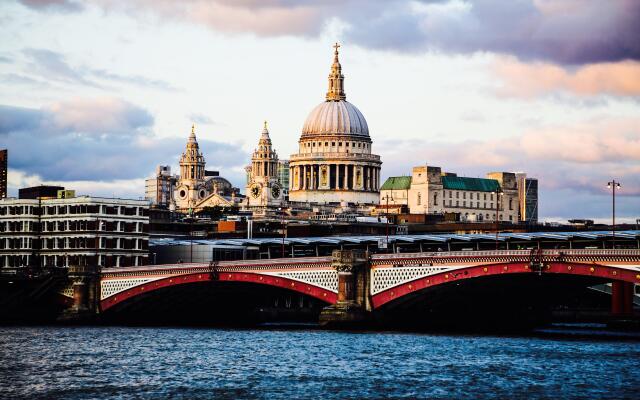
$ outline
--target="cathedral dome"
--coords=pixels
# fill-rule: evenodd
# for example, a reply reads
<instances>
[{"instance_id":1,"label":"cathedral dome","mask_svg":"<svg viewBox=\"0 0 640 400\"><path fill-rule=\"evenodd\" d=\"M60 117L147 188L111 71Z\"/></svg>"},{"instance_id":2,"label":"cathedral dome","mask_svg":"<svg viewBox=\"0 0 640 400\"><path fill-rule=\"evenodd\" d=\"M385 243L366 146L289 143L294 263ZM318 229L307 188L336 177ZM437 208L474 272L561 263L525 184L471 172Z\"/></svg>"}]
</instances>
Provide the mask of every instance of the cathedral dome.
<instances>
[{"instance_id":1,"label":"cathedral dome","mask_svg":"<svg viewBox=\"0 0 640 400\"><path fill-rule=\"evenodd\" d=\"M303 136L310 135L341 134L369 136L368 124L363 115L356 106L344 100L337 101L325 101L314 108L308 116L304 124L302 131Z\"/></svg>"}]
</instances>

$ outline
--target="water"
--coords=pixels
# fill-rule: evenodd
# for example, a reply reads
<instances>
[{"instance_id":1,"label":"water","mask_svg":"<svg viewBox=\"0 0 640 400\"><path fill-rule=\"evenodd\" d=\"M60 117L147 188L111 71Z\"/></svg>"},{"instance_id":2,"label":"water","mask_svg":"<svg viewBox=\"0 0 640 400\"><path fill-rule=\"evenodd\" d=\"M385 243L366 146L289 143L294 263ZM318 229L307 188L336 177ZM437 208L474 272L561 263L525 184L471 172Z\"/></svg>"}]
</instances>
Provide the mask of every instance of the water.
<instances>
[{"instance_id":1,"label":"water","mask_svg":"<svg viewBox=\"0 0 640 400\"><path fill-rule=\"evenodd\" d=\"M0 399L170 399L255 398L263 399L423 398L638 398L640 394L640 341L554 339L525 337L460 336L392 333L353 333L320 331L250 330L102 327L65 328L61 327L0 327Z\"/></svg>"}]
</instances>

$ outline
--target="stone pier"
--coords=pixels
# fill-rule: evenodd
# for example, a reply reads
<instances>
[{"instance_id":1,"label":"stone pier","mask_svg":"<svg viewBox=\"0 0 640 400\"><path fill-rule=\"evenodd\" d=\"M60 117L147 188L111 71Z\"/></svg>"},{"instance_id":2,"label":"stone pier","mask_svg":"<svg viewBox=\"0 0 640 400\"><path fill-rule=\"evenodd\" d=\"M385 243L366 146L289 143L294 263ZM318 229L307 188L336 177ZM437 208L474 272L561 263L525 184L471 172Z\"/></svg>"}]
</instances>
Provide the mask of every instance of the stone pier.
<instances>
[{"instance_id":1,"label":"stone pier","mask_svg":"<svg viewBox=\"0 0 640 400\"><path fill-rule=\"evenodd\" d=\"M334 250L332 254L332 267L338 271L338 299L336 304L327 307L320 313L319 322L321 326L333 328L356 328L366 326L371 320L370 285L370 269L369 254L361 250Z\"/></svg>"},{"instance_id":2,"label":"stone pier","mask_svg":"<svg viewBox=\"0 0 640 400\"><path fill-rule=\"evenodd\" d=\"M73 305L64 312L59 318L60 321L74 323L74 322L83 323L94 321L99 313L100 266L70 266L68 270L68 279L71 280L73 289Z\"/></svg>"}]
</instances>

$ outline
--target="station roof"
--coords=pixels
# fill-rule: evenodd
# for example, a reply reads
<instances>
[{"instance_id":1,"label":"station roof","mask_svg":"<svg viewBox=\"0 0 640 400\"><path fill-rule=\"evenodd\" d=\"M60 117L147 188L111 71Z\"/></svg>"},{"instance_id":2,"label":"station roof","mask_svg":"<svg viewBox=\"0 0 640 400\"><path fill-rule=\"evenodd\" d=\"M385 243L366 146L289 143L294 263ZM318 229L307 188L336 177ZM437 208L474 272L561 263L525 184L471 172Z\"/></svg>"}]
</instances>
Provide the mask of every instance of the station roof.
<instances>
[{"instance_id":1,"label":"station roof","mask_svg":"<svg viewBox=\"0 0 640 400\"><path fill-rule=\"evenodd\" d=\"M498 241L535 241L539 240L546 241L593 240L610 239L613 235L612 231L578 231L574 232L537 232L515 233L498 233ZM266 238L197 239L150 238L150 246L163 246L196 244L226 246L248 246L281 245L284 240L280 237ZM496 241L496 235L491 233L471 234L454 234L428 233L426 234L402 235L389 235L389 243L416 243L477 242ZM359 244L376 244L379 240L387 237L384 235L365 235L361 236L298 237L284 239L285 245L336 245ZM621 239L640 240L640 230L615 231L615 237Z\"/></svg>"}]
</instances>

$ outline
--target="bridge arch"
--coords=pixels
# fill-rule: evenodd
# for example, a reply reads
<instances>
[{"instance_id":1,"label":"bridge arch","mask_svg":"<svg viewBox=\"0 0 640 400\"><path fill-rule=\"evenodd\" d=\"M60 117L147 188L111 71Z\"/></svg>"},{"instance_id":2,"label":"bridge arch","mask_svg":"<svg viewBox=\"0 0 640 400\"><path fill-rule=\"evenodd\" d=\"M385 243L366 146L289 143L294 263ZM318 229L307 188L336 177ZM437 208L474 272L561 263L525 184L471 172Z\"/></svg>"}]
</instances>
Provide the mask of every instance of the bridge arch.
<instances>
[{"instance_id":1,"label":"bridge arch","mask_svg":"<svg viewBox=\"0 0 640 400\"><path fill-rule=\"evenodd\" d=\"M640 272L622 267L616 267L593 263L563 262L557 261L547 263L539 270L533 270L528 262L512 262L478 265L439 272L391 287L372 296L371 302L374 310L389 305L408 296L415 295L427 289L459 281L468 280L476 278L506 275L548 274L597 278L607 281L616 281L640 284Z\"/></svg>"},{"instance_id":2,"label":"bridge arch","mask_svg":"<svg viewBox=\"0 0 640 400\"><path fill-rule=\"evenodd\" d=\"M219 272L215 273L205 272L196 272L166 277L148 282L145 282L103 298L100 302L100 310L104 312L126 301L133 299L138 296L166 288L197 283L233 282L257 284L284 289L309 296L323 301L329 304L335 304L337 300L337 293L324 288L307 283L298 281L284 277L252 272Z\"/></svg>"}]
</instances>

